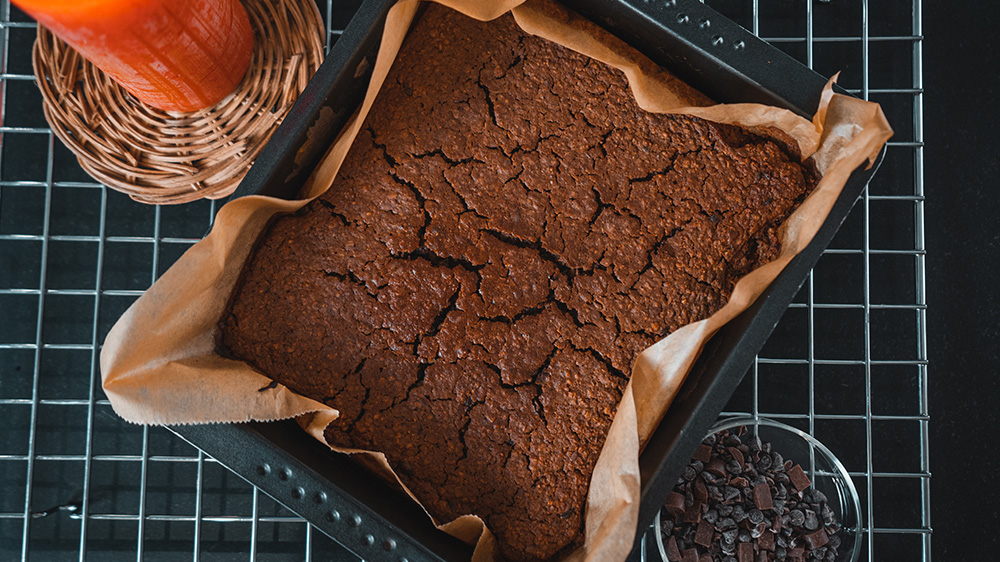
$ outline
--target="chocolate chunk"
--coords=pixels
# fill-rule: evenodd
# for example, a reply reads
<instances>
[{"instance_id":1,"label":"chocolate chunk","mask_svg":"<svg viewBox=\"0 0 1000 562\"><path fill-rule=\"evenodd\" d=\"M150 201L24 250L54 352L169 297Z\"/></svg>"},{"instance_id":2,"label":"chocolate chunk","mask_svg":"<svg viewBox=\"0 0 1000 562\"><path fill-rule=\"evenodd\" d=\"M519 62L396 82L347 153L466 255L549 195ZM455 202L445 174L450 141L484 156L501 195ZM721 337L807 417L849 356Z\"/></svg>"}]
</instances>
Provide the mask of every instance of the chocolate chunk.
<instances>
[{"instance_id":1,"label":"chocolate chunk","mask_svg":"<svg viewBox=\"0 0 1000 562\"><path fill-rule=\"evenodd\" d=\"M712 458L707 462L705 466L705 470L714 475L718 477L726 477L726 465L721 459L717 458Z\"/></svg>"},{"instance_id":2,"label":"chocolate chunk","mask_svg":"<svg viewBox=\"0 0 1000 562\"><path fill-rule=\"evenodd\" d=\"M699 461L703 463L708 463L711 458L711 446L705 445L704 444L699 446L694 455L692 459Z\"/></svg>"},{"instance_id":3,"label":"chocolate chunk","mask_svg":"<svg viewBox=\"0 0 1000 562\"><path fill-rule=\"evenodd\" d=\"M764 531L760 537L758 543L760 549L769 551L774 549L774 534L769 531Z\"/></svg>"},{"instance_id":4,"label":"chocolate chunk","mask_svg":"<svg viewBox=\"0 0 1000 562\"><path fill-rule=\"evenodd\" d=\"M753 495L754 502L758 509L763 510L773 509L772 498L770 488L766 483L761 483L754 486Z\"/></svg>"},{"instance_id":5,"label":"chocolate chunk","mask_svg":"<svg viewBox=\"0 0 1000 562\"><path fill-rule=\"evenodd\" d=\"M753 562L753 545L747 542L739 543L737 550L739 562Z\"/></svg>"},{"instance_id":6,"label":"chocolate chunk","mask_svg":"<svg viewBox=\"0 0 1000 562\"><path fill-rule=\"evenodd\" d=\"M714 529L712 524L703 520L698 524L696 533L695 534L694 542L707 548L711 546L714 534Z\"/></svg>"},{"instance_id":7,"label":"chocolate chunk","mask_svg":"<svg viewBox=\"0 0 1000 562\"><path fill-rule=\"evenodd\" d=\"M705 483L702 478L697 478L694 482L692 487L693 489L693 494L696 500L703 502L708 501L708 491Z\"/></svg>"},{"instance_id":8,"label":"chocolate chunk","mask_svg":"<svg viewBox=\"0 0 1000 562\"><path fill-rule=\"evenodd\" d=\"M710 554L708 553L701 553L699 556L698 562L713 562Z\"/></svg>"},{"instance_id":9,"label":"chocolate chunk","mask_svg":"<svg viewBox=\"0 0 1000 562\"><path fill-rule=\"evenodd\" d=\"M699 562L698 560L699 556L698 555L697 550L692 548L684 551L683 552L682 562Z\"/></svg>"},{"instance_id":10,"label":"chocolate chunk","mask_svg":"<svg viewBox=\"0 0 1000 562\"><path fill-rule=\"evenodd\" d=\"M677 540L675 536L670 536L670 537L667 543L666 551L667 557L669 562L681 562L682 558L680 551L678 547Z\"/></svg>"},{"instance_id":11,"label":"chocolate chunk","mask_svg":"<svg viewBox=\"0 0 1000 562\"><path fill-rule=\"evenodd\" d=\"M805 553L805 548L799 546L788 549L787 554L790 557L795 558L799 558L803 557Z\"/></svg>"},{"instance_id":12,"label":"chocolate chunk","mask_svg":"<svg viewBox=\"0 0 1000 562\"><path fill-rule=\"evenodd\" d=\"M686 509L685 504L685 496L675 491L671 492L666 501L664 507L673 517L677 517L685 512Z\"/></svg>"},{"instance_id":13,"label":"chocolate chunk","mask_svg":"<svg viewBox=\"0 0 1000 562\"><path fill-rule=\"evenodd\" d=\"M811 550L825 545L829 542L829 538L824 529L821 528L812 533L805 535L804 540Z\"/></svg>"},{"instance_id":14,"label":"chocolate chunk","mask_svg":"<svg viewBox=\"0 0 1000 562\"><path fill-rule=\"evenodd\" d=\"M769 555L768 557L768 552L764 550L760 550L757 554L756 562L770 562Z\"/></svg>"},{"instance_id":15,"label":"chocolate chunk","mask_svg":"<svg viewBox=\"0 0 1000 562\"><path fill-rule=\"evenodd\" d=\"M735 461L737 461L741 467L745 464L745 460L744 456L742 452L739 448L735 447L729 447L727 450Z\"/></svg>"},{"instance_id":16,"label":"chocolate chunk","mask_svg":"<svg viewBox=\"0 0 1000 562\"><path fill-rule=\"evenodd\" d=\"M702 502L696 501L684 512L684 521L688 523L696 523L700 522L701 518L701 510Z\"/></svg>"},{"instance_id":17,"label":"chocolate chunk","mask_svg":"<svg viewBox=\"0 0 1000 562\"><path fill-rule=\"evenodd\" d=\"M741 476L734 478L730 481L730 485L738 488L742 488L748 485L747 479Z\"/></svg>"}]
</instances>

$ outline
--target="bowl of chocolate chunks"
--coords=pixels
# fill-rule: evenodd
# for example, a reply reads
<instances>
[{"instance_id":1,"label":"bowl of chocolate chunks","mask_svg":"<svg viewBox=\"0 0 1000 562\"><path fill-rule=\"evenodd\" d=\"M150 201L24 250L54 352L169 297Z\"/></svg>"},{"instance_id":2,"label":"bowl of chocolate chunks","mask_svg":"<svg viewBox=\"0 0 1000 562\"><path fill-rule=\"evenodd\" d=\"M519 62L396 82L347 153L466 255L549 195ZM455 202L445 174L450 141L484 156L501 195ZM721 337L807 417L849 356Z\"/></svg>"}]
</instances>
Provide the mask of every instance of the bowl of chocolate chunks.
<instances>
[{"instance_id":1,"label":"bowl of chocolate chunks","mask_svg":"<svg viewBox=\"0 0 1000 562\"><path fill-rule=\"evenodd\" d=\"M860 500L849 473L829 449L806 432L769 419L741 417L722 420L714 426L682 473L654 523L653 532L659 556L666 562L857 562L861 549L861 521Z\"/></svg>"}]
</instances>

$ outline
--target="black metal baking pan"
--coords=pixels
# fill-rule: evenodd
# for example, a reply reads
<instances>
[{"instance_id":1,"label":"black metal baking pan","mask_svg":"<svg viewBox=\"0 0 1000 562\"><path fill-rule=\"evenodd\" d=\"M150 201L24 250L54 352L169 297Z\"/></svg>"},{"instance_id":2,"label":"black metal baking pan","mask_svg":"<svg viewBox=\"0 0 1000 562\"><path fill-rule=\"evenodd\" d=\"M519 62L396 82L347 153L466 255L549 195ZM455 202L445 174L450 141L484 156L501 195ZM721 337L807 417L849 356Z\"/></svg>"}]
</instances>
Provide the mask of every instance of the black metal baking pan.
<instances>
[{"instance_id":1,"label":"black metal baking pan","mask_svg":"<svg viewBox=\"0 0 1000 562\"><path fill-rule=\"evenodd\" d=\"M172 430L278 500L365 560L468 560L472 549L433 527L422 511L402 494L304 434L292 421L204 426L177 426ZM811 117L826 79L696 0L564 0L567 5L620 37L718 102L756 102L780 106ZM734 390L873 174L876 167L856 170L811 244L793 260L758 300L711 338L639 459L642 483L638 530L648 527L682 469ZM369 0L363 3L324 63L232 197L256 194L293 198L363 97L376 55L386 14L396 0ZM638 532L632 557L636 557L642 533Z\"/></svg>"}]
</instances>

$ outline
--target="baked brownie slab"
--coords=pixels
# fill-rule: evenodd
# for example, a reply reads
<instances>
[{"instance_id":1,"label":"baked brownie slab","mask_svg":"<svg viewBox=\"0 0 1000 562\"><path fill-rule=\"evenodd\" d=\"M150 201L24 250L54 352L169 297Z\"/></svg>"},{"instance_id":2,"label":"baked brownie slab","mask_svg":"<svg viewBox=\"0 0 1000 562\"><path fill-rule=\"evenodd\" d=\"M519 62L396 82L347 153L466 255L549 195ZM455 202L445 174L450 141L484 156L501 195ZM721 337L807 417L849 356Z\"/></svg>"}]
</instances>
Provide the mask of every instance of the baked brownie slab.
<instances>
[{"instance_id":1,"label":"baked brownie slab","mask_svg":"<svg viewBox=\"0 0 1000 562\"><path fill-rule=\"evenodd\" d=\"M592 472L637 353L681 326L709 316L724 304L737 278L778 255L780 225L815 183L814 175L781 142L735 127L682 116L651 114L639 109L620 71L521 31L509 15L484 24L435 5L427 9L411 31L331 189L296 214L275 219L248 262L221 325L221 348L286 386L340 410L341 416L325 433L330 444L384 452L399 477L441 523L469 513L482 517L496 536L504 558L544 560L581 543L586 496Z\"/></svg>"}]
</instances>

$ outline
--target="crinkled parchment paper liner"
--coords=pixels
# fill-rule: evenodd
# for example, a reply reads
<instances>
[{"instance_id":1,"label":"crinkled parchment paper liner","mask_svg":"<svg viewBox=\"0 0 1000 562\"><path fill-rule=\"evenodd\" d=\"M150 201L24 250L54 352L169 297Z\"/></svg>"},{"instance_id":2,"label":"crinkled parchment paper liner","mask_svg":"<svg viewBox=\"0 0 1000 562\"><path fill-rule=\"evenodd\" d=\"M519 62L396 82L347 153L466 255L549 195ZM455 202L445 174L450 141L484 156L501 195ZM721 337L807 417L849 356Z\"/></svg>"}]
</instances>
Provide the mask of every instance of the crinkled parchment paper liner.
<instances>
[{"instance_id":1,"label":"crinkled parchment paper liner","mask_svg":"<svg viewBox=\"0 0 1000 562\"><path fill-rule=\"evenodd\" d=\"M472 0L440 0L451 7L484 21L511 11L520 27L623 70L641 107L650 111L691 114L715 121L752 126L778 127L794 139L805 158L812 155L823 176L816 189L785 223L781 256L739 280L726 306L709 318L683 327L644 351L637 359L594 472L588 496L584 546L567 556L573 560L619 560L630 551L636 530L640 480L637 460L642 445L661 419L706 340L723 325L749 306L797 253L807 245L825 219L852 171L866 162L871 163L892 133L878 105L833 93L829 83L812 122L783 109L752 104L697 106L699 98L690 88L624 47L622 43L577 17L536 0L506 0L490 5ZM219 212L212 232L189 251L130 307L109 333L101 357L103 385L118 415L135 423L174 424L268 420L297 417L305 429L322 442L323 428L337 417L337 411L272 383L244 363L220 357L214 349L217 325L243 264L261 230L275 213L298 210L307 200L288 202L254 195L228 203ZM330 185L417 13L417 0L402 0L390 11L367 97L352 121L343 130L304 192L313 197ZM440 528L468 542L477 544L474 560L489 560L496 546L489 532L478 517L466 516L451 522L436 522ZM362 456L405 490L380 453L342 450Z\"/></svg>"}]
</instances>

